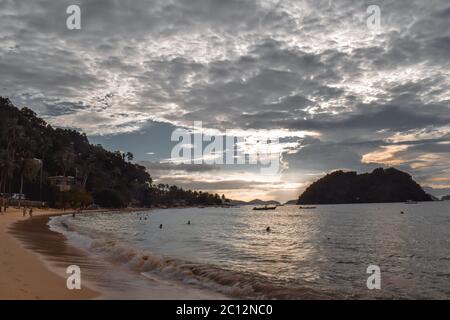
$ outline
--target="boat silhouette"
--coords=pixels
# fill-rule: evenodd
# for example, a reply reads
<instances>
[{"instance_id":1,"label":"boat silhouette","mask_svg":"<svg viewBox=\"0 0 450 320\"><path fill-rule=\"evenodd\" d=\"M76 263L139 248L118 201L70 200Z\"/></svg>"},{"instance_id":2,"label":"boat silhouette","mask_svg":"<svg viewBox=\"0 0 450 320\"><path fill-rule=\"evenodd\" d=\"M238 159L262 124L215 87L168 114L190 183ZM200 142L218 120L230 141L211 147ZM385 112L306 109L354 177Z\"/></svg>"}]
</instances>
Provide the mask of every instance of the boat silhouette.
<instances>
[{"instance_id":1,"label":"boat silhouette","mask_svg":"<svg viewBox=\"0 0 450 320\"><path fill-rule=\"evenodd\" d=\"M274 206L270 207L266 205L262 207L253 207L253 210L275 210L276 208L276 206Z\"/></svg>"}]
</instances>

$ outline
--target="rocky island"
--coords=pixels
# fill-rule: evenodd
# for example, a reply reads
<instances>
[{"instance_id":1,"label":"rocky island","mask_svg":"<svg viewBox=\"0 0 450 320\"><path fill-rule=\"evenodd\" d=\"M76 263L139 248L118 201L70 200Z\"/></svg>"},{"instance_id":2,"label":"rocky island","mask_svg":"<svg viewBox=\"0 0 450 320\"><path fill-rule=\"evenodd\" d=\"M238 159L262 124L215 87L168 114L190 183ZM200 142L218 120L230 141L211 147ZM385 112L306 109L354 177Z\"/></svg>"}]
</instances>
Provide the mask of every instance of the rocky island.
<instances>
[{"instance_id":1,"label":"rocky island","mask_svg":"<svg viewBox=\"0 0 450 320\"><path fill-rule=\"evenodd\" d=\"M330 173L310 185L300 196L297 202L299 204L334 204L357 203L381 203L394 202L417 201L432 201L432 197L424 191L420 185L413 180L409 174L393 168L384 169L378 168L369 173L359 174L355 172L345 172L341 170Z\"/></svg>"}]
</instances>

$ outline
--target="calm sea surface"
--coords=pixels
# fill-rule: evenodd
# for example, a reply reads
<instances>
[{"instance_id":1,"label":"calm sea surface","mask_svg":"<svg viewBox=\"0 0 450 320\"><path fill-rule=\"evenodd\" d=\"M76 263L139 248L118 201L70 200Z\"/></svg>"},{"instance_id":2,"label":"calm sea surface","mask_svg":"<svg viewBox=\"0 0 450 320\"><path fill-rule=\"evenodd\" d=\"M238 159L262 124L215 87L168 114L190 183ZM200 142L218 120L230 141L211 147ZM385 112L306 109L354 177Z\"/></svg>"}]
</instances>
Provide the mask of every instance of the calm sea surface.
<instances>
[{"instance_id":1,"label":"calm sea surface","mask_svg":"<svg viewBox=\"0 0 450 320\"><path fill-rule=\"evenodd\" d=\"M136 274L142 286L147 281L169 281L202 290L213 291L234 298L339 298L450 299L450 201L442 202L407 204L323 205L311 210L300 209L296 206L283 206L271 211L255 211L249 206L237 208L197 208L154 210L136 213L92 214L79 215L75 218L67 216L52 218L50 225L52 230L63 233L71 243L111 263L112 269L117 268ZM369 265L379 266L381 273L381 290L368 290L366 283L368 276L367 269ZM271 231L265 231L270 225Z\"/></svg>"}]
</instances>

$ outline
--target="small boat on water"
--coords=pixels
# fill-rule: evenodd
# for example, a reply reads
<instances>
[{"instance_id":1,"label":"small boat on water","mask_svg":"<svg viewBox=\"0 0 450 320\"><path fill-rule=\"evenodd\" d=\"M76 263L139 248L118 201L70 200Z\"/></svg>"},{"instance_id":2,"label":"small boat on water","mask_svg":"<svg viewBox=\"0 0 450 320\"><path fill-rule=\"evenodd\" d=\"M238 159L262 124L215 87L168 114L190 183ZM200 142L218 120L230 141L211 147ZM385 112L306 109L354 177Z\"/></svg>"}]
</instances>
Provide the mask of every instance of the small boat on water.
<instances>
[{"instance_id":1,"label":"small boat on water","mask_svg":"<svg viewBox=\"0 0 450 320\"><path fill-rule=\"evenodd\" d=\"M314 209L317 207L313 206L300 206L299 209Z\"/></svg>"},{"instance_id":2,"label":"small boat on water","mask_svg":"<svg viewBox=\"0 0 450 320\"><path fill-rule=\"evenodd\" d=\"M253 210L275 210L276 208L276 206L274 206L270 207L266 205L262 207L253 207Z\"/></svg>"}]
</instances>

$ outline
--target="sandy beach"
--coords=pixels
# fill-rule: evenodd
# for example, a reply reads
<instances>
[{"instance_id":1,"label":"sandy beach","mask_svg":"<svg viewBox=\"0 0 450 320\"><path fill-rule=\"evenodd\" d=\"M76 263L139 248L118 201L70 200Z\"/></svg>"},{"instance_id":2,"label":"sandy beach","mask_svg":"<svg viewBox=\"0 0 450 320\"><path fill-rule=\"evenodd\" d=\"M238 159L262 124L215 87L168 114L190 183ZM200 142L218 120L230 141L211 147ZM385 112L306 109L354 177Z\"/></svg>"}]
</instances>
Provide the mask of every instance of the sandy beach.
<instances>
[{"instance_id":1,"label":"sandy beach","mask_svg":"<svg viewBox=\"0 0 450 320\"><path fill-rule=\"evenodd\" d=\"M28 300L47 299L91 299L97 297L98 293L90 289L86 286L82 286L81 290L68 290L66 286L66 280L63 276L51 271L46 265L39 255L28 249L24 245L17 237L10 233L10 228L15 222L27 220L30 218L21 216L23 211L9 207L7 212L0 214L0 299L24 299ZM33 219L61 213L61 211L49 209L45 210L34 209Z\"/></svg>"},{"instance_id":2,"label":"sandy beach","mask_svg":"<svg viewBox=\"0 0 450 320\"><path fill-rule=\"evenodd\" d=\"M53 209L42 210L34 209L33 218L23 217L21 210L9 208L7 212L0 216L0 271L2 275L0 279L0 300L16 299L21 300L43 300L47 299L68 300L103 299L148 299L152 300L181 299L228 299L223 295L215 292L202 290L151 278L143 278L137 273L116 270L116 272L110 274L111 264L69 244L66 238L61 234L50 230L47 225L49 217L62 214L70 214L70 212ZM66 286L67 275L65 272L67 267L73 264L78 265L82 271L82 281L81 290L69 290ZM105 210L83 211L87 214L97 212L105 212ZM139 211L137 208L129 211Z\"/></svg>"}]
</instances>

